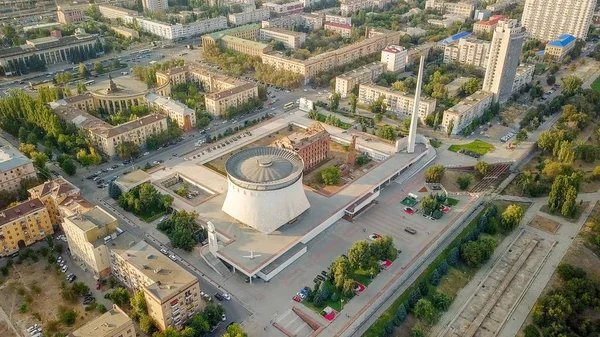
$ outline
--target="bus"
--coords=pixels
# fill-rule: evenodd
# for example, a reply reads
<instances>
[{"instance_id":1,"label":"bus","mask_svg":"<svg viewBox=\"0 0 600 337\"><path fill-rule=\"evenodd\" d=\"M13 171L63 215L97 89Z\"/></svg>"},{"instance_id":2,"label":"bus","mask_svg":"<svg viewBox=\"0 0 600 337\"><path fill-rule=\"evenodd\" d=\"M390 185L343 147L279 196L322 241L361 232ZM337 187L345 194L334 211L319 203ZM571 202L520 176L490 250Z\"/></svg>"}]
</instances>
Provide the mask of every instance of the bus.
<instances>
[{"instance_id":1,"label":"bus","mask_svg":"<svg viewBox=\"0 0 600 337\"><path fill-rule=\"evenodd\" d=\"M139 53L142 54L146 54L150 52L150 49L143 49L145 50L140 50Z\"/></svg>"},{"instance_id":2,"label":"bus","mask_svg":"<svg viewBox=\"0 0 600 337\"><path fill-rule=\"evenodd\" d=\"M295 103L294 105L294 102L290 102L288 103L287 103L283 106L284 110L288 110L294 107Z\"/></svg>"},{"instance_id":3,"label":"bus","mask_svg":"<svg viewBox=\"0 0 600 337\"><path fill-rule=\"evenodd\" d=\"M95 82L94 80L90 80L83 83L87 86L88 85L94 84Z\"/></svg>"}]
</instances>

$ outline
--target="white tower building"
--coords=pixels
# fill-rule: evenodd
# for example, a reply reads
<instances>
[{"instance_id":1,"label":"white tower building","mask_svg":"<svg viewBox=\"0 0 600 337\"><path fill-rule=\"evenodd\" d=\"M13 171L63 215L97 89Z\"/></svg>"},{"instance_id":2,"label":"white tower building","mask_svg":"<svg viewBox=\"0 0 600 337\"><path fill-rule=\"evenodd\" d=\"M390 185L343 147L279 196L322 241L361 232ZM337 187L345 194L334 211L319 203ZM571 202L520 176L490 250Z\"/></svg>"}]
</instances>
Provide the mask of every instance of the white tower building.
<instances>
[{"instance_id":1,"label":"white tower building","mask_svg":"<svg viewBox=\"0 0 600 337\"><path fill-rule=\"evenodd\" d=\"M416 136L421 95L421 91L423 76L424 65L425 61L425 57L421 56L417 83L414 102L408 139L407 148L407 153L414 153L416 142Z\"/></svg>"}]
</instances>

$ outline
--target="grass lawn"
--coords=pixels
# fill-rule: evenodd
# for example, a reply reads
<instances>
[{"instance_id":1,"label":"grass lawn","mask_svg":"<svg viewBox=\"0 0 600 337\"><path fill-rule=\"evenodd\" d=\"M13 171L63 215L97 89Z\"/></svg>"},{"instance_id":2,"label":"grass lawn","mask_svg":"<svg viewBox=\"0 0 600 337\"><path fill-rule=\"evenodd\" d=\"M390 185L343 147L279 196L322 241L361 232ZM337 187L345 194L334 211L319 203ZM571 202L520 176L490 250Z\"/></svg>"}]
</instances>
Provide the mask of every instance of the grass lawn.
<instances>
[{"instance_id":1,"label":"grass lawn","mask_svg":"<svg viewBox=\"0 0 600 337\"><path fill-rule=\"evenodd\" d=\"M320 314L325 307L329 306L339 312L341 311L341 302L342 298L346 304L351 299L344 296L339 292L336 289L327 279L326 283L325 283L328 288L332 294L337 292L338 298L336 301L332 301L329 297L326 301L325 300L322 306L316 306L311 302L306 301L306 300L302 302L305 306Z\"/></svg>"},{"instance_id":2,"label":"grass lawn","mask_svg":"<svg viewBox=\"0 0 600 337\"><path fill-rule=\"evenodd\" d=\"M594 80L594 81L591 85L591 87L594 91L599 92L600 92L600 77L599 77Z\"/></svg>"},{"instance_id":3,"label":"grass lawn","mask_svg":"<svg viewBox=\"0 0 600 337\"><path fill-rule=\"evenodd\" d=\"M435 148L439 148L442 144L443 143L439 140L435 138L434 138L430 139L430 141L431 145Z\"/></svg>"},{"instance_id":4,"label":"grass lawn","mask_svg":"<svg viewBox=\"0 0 600 337\"><path fill-rule=\"evenodd\" d=\"M453 206L457 205L460 201L456 199L452 198L447 198L445 203L449 206Z\"/></svg>"},{"instance_id":5,"label":"grass lawn","mask_svg":"<svg viewBox=\"0 0 600 337\"><path fill-rule=\"evenodd\" d=\"M493 145L483 141L479 140L474 140L473 142L465 144L459 145L458 144L452 145L447 149L454 152L457 152L462 149L470 151L477 154L484 155L488 152L493 149Z\"/></svg>"},{"instance_id":6,"label":"grass lawn","mask_svg":"<svg viewBox=\"0 0 600 337\"><path fill-rule=\"evenodd\" d=\"M137 215L139 218L148 223L152 222L153 221L166 214L166 211L163 211L153 215L147 214L143 214Z\"/></svg>"},{"instance_id":7,"label":"grass lawn","mask_svg":"<svg viewBox=\"0 0 600 337\"><path fill-rule=\"evenodd\" d=\"M339 127L345 130L346 130L350 129L352 125L341 121L340 122L338 126ZM325 121L327 117L323 114L319 113L318 116L318 121L325 123Z\"/></svg>"},{"instance_id":8,"label":"grass lawn","mask_svg":"<svg viewBox=\"0 0 600 337\"><path fill-rule=\"evenodd\" d=\"M351 278L365 286L368 286L372 281L371 275L370 274L368 270L365 270L359 269L355 271ZM377 275L379 274L373 274L373 280Z\"/></svg>"}]
</instances>

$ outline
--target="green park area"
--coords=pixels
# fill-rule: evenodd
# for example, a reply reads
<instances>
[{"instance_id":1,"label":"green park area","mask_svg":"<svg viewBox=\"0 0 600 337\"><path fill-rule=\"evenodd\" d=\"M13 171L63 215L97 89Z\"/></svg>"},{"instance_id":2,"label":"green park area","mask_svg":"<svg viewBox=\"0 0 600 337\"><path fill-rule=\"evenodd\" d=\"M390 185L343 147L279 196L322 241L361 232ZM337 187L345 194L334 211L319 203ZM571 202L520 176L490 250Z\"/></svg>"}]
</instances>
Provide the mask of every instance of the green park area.
<instances>
[{"instance_id":1,"label":"green park area","mask_svg":"<svg viewBox=\"0 0 600 337\"><path fill-rule=\"evenodd\" d=\"M591 86L592 89L597 92L600 92L600 76L594 80L594 81Z\"/></svg>"},{"instance_id":2,"label":"green park area","mask_svg":"<svg viewBox=\"0 0 600 337\"><path fill-rule=\"evenodd\" d=\"M480 140L474 140L473 142L465 144L456 144L449 146L448 150L455 152L462 150L466 150L480 155L484 155L495 147L491 144Z\"/></svg>"}]
</instances>

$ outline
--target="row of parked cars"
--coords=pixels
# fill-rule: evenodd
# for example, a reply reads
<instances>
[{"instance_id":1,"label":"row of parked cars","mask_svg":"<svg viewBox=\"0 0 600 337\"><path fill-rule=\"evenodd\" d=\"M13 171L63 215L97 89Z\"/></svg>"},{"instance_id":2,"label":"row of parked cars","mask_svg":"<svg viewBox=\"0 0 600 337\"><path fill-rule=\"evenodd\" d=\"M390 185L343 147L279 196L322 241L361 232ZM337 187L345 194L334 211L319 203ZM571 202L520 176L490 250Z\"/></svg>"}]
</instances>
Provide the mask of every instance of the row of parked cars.
<instances>
[{"instance_id":1,"label":"row of parked cars","mask_svg":"<svg viewBox=\"0 0 600 337\"><path fill-rule=\"evenodd\" d=\"M41 337L43 336L42 331L43 331L41 326L37 324L35 324L26 329L28 330L27 331L31 337Z\"/></svg>"}]
</instances>

